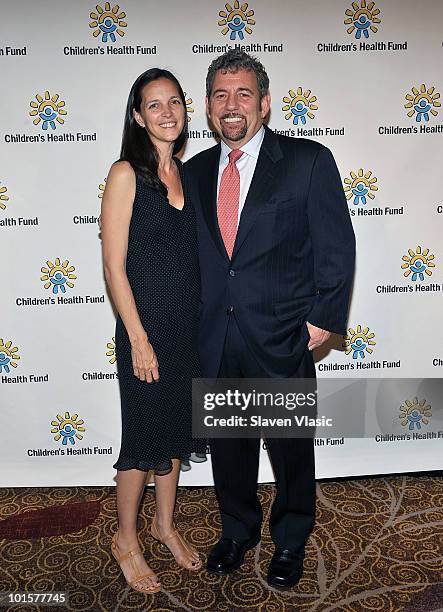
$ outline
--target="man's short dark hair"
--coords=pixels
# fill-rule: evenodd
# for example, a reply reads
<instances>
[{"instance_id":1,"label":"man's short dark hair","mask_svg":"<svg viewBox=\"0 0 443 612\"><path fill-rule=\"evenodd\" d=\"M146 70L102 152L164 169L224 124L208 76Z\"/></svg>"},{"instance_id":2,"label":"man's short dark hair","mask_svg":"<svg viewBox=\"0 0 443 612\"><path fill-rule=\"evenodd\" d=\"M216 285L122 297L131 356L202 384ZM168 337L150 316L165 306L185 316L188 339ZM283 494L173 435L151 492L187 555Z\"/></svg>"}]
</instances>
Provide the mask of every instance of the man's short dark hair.
<instances>
[{"instance_id":1,"label":"man's short dark hair","mask_svg":"<svg viewBox=\"0 0 443 612\"><path fill-rule=\"evenodd\" d=\"M206 94L209 99L211 94L215 77L217 71L230 72L234 73L241 69L254 72L256 76L260 99L269 92L269 78L261 62L256 58L239 49L230 49L227 52L213 60L209 67L206 79Z\"/></svg>"}]
</instances>

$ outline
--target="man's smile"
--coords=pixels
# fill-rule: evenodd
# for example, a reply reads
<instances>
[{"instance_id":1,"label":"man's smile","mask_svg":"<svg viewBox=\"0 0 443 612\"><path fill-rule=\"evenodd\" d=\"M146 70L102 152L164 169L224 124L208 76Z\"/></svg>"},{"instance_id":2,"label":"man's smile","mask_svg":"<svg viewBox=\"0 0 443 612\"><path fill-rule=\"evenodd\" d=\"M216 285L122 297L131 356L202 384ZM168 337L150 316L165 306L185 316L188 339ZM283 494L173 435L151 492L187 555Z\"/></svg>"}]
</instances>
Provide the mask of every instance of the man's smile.
<instances>
[{"instance_id":1,"label":"man's smile","mask_svg":"<svg viewBox=\"0 0 443 612\"><path fill-rule=\"evenodd\" d=\"M244 121L244 117L241 117L238 116L234 117L226 117L222 118L222 121L226 123L237 123L241 121Z\"/></svg>"}]
</instances>

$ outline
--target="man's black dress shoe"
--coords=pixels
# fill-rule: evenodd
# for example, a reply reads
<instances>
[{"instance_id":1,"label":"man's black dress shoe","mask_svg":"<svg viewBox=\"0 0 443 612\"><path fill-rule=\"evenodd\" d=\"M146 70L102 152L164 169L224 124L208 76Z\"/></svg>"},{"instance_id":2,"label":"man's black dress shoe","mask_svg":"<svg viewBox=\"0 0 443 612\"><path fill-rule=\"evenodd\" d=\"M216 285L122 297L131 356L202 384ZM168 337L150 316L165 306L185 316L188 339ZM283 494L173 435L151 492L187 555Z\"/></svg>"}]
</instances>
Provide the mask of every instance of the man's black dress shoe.
<instances>
[{"instance_id":1,"label":"man's black dress shoe","mask_svg":"<svg viewBox=\"0 0 443 612\"><path fill-rule=\"evenodd\" d=\"M267 581L270 586L277 588L284 589L289 588L297 584L302 576L303 570L303 564L304 552L295 552L290 550L277 547L271 560L268 570Z\"/></svg>"},{"instance_id":2,"label":"man's black dress shoe","mask_svg":"<svg viewBox=\"0 0 443 612\"><path fill-rule=\"evenodd\" d=\"M207 565L207 571L219 575L227 575L240 567L243 562L245 554L248 550L256 546L260 540L260 533L247 540L240 542L230 538L222 537L212 549L208 556Z\"/></svg>"}]
</instances>

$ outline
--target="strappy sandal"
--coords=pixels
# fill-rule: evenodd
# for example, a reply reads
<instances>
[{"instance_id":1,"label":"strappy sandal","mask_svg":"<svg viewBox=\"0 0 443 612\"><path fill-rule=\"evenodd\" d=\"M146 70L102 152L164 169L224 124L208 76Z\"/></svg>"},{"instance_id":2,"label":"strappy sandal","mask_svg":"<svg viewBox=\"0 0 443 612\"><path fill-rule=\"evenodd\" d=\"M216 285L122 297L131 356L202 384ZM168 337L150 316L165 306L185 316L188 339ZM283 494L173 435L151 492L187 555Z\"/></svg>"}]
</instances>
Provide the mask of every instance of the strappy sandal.
<instances>
[{"instance_id":1,"label":"strappy sandal","mask_svg":"<svg viewBox=\"0 0 443 612\"><path fill-rule=\"evenodd\" d=\"M168 548L173 555L178 564L185 569L192 571L199 570L202 566L202 562L200 558L197 562L193 562L193 567L189 567L178 562L178 561L174 554L171 550L167 543L170 540L175 537L178 539L185 549L190 555L196 552L190 548L190 546L183 538L177 530L173 527L172 531L163 539L161 537L157 527L153 520L151 523L150 531L153 538Z\"/></svg>"},{"instance_id":2,"label":"strappy sandal","mask_svg":"<svg viewBox=\"0 0 443 612\"><path fill-rule=\"evenodd\" d=\"M150 594L160 591L161 587L160 585L156 586L152 585L153 586L142 587L136 585L146 578L153 578L157 579L155 573L151 570L143 574L137 576L137 570L134 560L135 556L139 555L144 556L140 549L129 551L121 556L117 550L116 537L117 534L114 534L111 544L111 552L121 569L121 563L128 559L130 559L133 572L136 576L132 581L127 581L127 582L131 588L138 592Z\"/></svg>"}]
</instances>

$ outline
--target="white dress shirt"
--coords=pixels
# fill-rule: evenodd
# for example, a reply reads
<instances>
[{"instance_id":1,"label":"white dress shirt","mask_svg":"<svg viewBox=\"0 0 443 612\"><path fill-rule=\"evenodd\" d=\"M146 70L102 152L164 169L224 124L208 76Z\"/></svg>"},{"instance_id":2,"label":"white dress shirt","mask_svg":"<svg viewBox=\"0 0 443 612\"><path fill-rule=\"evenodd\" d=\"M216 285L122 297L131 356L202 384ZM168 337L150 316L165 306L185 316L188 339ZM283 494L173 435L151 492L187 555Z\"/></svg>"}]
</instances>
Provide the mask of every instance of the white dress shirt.
<instances>
[{"instance_id":1,"label":"white dress shirt","mask_svg":"<svg viewBox=\"0 0 443 612\"><path fill-rule=\"evenodd\" d=\"M240 176L240 190L239 211L237 225L250 187L265 132L263 125L256 134L244 145L240 149L243 153L236 163ZM224 170L228 165L229 161L228 156L232 149L225 143L221 140L221 151L219 163L219 167L217 189L217 202L221 179Z\"/></svg>"}]
</instances>

